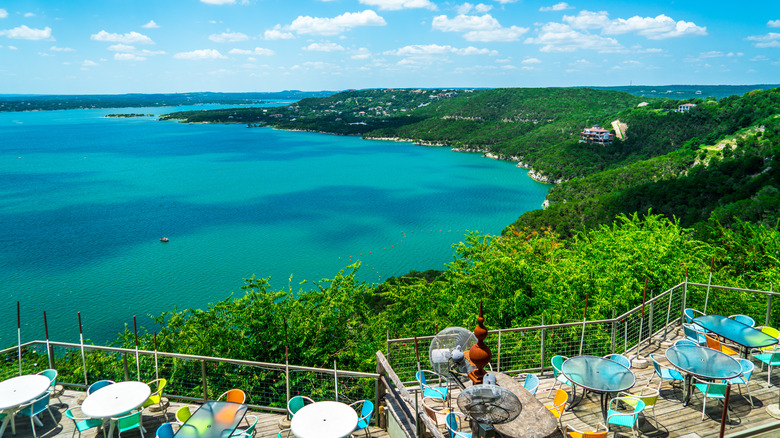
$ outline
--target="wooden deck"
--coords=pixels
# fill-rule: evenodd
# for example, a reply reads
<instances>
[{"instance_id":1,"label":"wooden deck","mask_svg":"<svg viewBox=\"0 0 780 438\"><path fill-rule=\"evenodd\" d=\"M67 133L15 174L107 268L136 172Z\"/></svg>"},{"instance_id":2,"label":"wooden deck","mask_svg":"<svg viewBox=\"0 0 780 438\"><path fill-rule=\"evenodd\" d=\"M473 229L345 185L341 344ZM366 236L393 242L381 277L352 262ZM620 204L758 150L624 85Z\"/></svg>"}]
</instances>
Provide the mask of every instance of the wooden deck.
<instances>
[{"instance_id":1,"label":"wooden deck","mask_svg":"<svg viewBox=\"0 0 780 438\"><path fill-rule=\"evenodd\" d=\"M661 397L656 405L654 419L651 411L639 416L641 436L664 438L670 437L701 438L718 437L723 406L716 400L709 400L704 420L702 420L702 394L696 391L687 407L682 406L683 390L664 382L661 386ZM772 385L767 385L767 370L757 367L749 383L754 406L750 405L745 388L741 392L734 386L731 398L731 422L726 425L725 435L738 434L762 426L775 424L780 425L780 421L769 414L767 407L771 405L777 408L779 395L780 371L776 371L772 378ZM78 405L78 398L84 393L67 390L62 397L63 405L52 399L56 425L48 414L42 413L43 426L35 428L40 438L70 438L74 432L73 422L63 415L68 406ZM563 415L562 422L581 430L593 427L602 421L598 395L590 394L577 406ZM255 437L260 438L276 437L284 421L284 415L250 411L251 415L259 416ZM183 403L172 402L165 418L162 413L145 411L143 418L147 438L153 437L158 426L165 421L173 421L174 413ZM550 403L547 390L553 385L552 373L546 373L541 379L540 387L536 395L543 403ZM651 364L646 369L632 368L638 378L634 390L644 385L653 374L653 368ZM22 417L16 417L17 437L32 437L29 421ZM653 353L662 353L671 344L654 344L641 351L643 356ZM632 436L630 428L618 428L609 436L624 437ZM385 438L389 436L386 431L371 427L371 437ZM780 428L752 436L780 437ZM102 435L92 429L82 435L89 438ZM136 430L122 435L128 438L133 438L141 436ZM5 437L11 437L9 424ZM657 387L659 379L655 378L652 385ZM362 431L354 436L359 437L363 435ZM193 409L198 405L190 404Z\"/></svg>"}]
</instances>

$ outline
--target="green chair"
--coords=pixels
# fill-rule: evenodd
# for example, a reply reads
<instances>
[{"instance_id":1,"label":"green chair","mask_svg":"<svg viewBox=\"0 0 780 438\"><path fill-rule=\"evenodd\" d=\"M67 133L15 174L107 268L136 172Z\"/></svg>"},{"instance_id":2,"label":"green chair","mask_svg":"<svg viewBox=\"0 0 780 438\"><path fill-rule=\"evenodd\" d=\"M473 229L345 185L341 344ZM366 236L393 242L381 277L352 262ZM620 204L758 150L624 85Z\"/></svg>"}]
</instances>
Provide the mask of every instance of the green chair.
<instances>
[{"instance_id":1,"label":"green chair","mask_svg":"<svg viewBox=\"0 0 780 438\"><path fill-rule=\"evenodd\" d=\"M73 437L78 430L80 438L81 433L89 429L94 428L100 427L102 424L102 420L86 417L80 411L80 407L73 407L75 408L70 408L65 411L65 416L73 421L75 427L72 436Z\"/></svg>"},{"instance_id":2,"label":"green chair","mask_svg":"<svg viewBox=\"0 0 780 438\"><path fill-rule=\"evenodd\" d=\"M60 397L64 392L64 389L62 385L57 385L56 381L57 381L58 372L54 369L47 369L38 373L39 374L49 378L51 383L49 388L49 392L51 396L57 398L61 406L63 403Z\"/></svg>"},{"instance_id":3,"label":"green chair","mask_svg":"<svg viewBox=\"0 0 780 438\"><path fill-rule=\"evenodd\" d=\"M176 411L175 416L176 422L180 423L178 424L183 424L190 418L191 414L190 410L188 406L182 406Z\"/></svg>"},{"instance_id":4,"label":"green chair","mask_svg":"<svg viewBox=\"0 0 780 438\"><path fill-rule=\"evenodd\" d=\"M167 409L168 405L167 401L163 404L162 389L167 385L167 380L163 378L150 381L148 384L151 387L156 384L156 389L151 394L141 407L144 408L154 405L158 405L164 416L167 416Z\"/></svg>"},{"instance_id":5,"label":"green chair","mask_svg":"<svg viewBox=\"0 0 780 438\"><path fill-rule=\"evenodd\" d=\"M288 401L287 406L287 410L290 418L292 419L295 413L304 406L311 403L314 403L314 400L308 397L304 396L294 396Z\"/></svg>"},{"instance_id":6,"label":"green chair","mask_svg":"<svg viewBox=\"0 0 780 438\"><path fill-rule=\"evenodd\" d=\"M291 431L291 429L287 428L289 429L284 429L279 432L277 436L277 438L290 438L294 437L294 436Z\"/></svg>"},{"instance_id":7,"label":"green chair","mask_svg":"<svg viewBox=\"0 0 780 438\"><path fill-rule=\"evenodd\" d=\"M34 418L45 410L48 411L52 419L56 425L57 421L49 408L50 393L45 392L42 396L23 406L21 408L17 413L18 415L27 416L30 418L32 428L34 437L37 438L37 434L35 428Z\"/></svg>"},{"instance_id":8,"label":"green chair","mask_svg":"<svg viewBox=\"0 0 780 438\"><path fill-rule=\"evenodd\" d=\"M111 421L115 423L119 436L121 438L121 433L134 429L139 429L142 438L144 437L143 433L142 420L142 415L143 409L139 408L138 410L127 415L119 417L111 418Z\"/></svg>"},{"instance_id":9,"label":"green chair","mask_svg":"<svg viewBox=\"0 0 780 438\"><path fill-rule=\"evenodd\" d=\"M658 427L658 421L654 410L660 394L660 387L661 383L660 381L657 389L650 386L643 386L638 393L621 392L617 394L626 398L623 403L636 409L637 400L641 400L645 405L645 410L652 409L652 414L656 424L656 430ZM644 413L645 417L647 417L647 413Z\"/></svg>"},{"instance_id":10,"label":"green chair","mask_svg":"<svg viewBox=\"0 0 780 438\"><path fill-rule=\"evenodd\" d=\"M711 398L721 400L725 400L725 396L728 384L720 383L708 382L700 379L695 376L693 376L694 383L693 384L695 388L704 394L702 413L702 420L705 420L706 403L708 398ZM727 409L727 418L730 422L730 415Z\"/></svg>"},{"instance_id":11,"label":"green chair","mask_svg":"<svg viewBox=\"0 0 780 438\"><path fill-rule=\"evenodd\" d=\"M635 397L616 397L612 399L611 398L607 415L607 427L614 426L618 426L631 428L633 436L637 438L637 428L638 416L645 408L645 403L641 400ZM631 412L622 412L617 410L617 403L625 403L626 405L633 406L634 410ZM614 404L615 409L612 408Z\"/></svg>"},{"instance_id":12,"label":"green chair","mask_svg":"<svg viewBox=\"0 0 780 438\"><path fill-rule=\"evenodd\" d=\"M253 437L255 434L255 429L258 421L258 417L253 415L246 415L244 418L249 426L245 429L237 430L231 435L231 438L244 437ZM250 418L252 419L250 422Z\"/></svg>"},{"instance_id":13,"label":"green chair","mask_svg":"<svg viewBox=\"0 0 780 438\"><path fill-rule=\"evenodd\" d=\"M554 393L556 385L560 384L561 386L565 384L574 388L575 384L567 379L563 373L561 373L561 366L568 358L564 356L556 355L551 358L551 364L553 369L553 373L555 381L550 389L548 393L548 399Z\"/></svg>"}]
</instances>

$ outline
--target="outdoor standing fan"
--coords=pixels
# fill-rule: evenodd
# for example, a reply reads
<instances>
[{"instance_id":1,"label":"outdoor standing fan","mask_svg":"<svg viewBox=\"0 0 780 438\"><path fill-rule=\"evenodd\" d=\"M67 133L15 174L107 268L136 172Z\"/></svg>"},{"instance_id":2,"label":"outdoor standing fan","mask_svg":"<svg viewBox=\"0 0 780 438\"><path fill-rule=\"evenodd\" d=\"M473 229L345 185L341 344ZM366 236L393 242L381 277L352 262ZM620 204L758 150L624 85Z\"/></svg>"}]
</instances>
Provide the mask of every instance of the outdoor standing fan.
<instances>
[{"instance_id":1,"label":"outdoor standing fan","mask_svg":"<svg viewBox=\"0 0 780 438\"><path fill-rule=\"evenodd\" d=\"M522 405L517 396L505 388L495 385L474 385L462 391L456 400L460 410L472 420L471 428L474 437L485 438L495 438L496 433L492 425L505 423L513 420L522 412Z\"/></svg>"},{"instance_id":2,"label":"outdoor standing fan","mask_svg":"<svg viewBox=\"0 0 780 438\"><path fill-rule=\"evenodd\" d=\"M429 348L429 355L432 371L444 376L450 375L463 388L461 379L465 379L468 372L475 368L466 357L470 347L475 344L477 340L473 332L461 327L448 327L439 332L432 341Z\"/></svg>"}]
</instances>

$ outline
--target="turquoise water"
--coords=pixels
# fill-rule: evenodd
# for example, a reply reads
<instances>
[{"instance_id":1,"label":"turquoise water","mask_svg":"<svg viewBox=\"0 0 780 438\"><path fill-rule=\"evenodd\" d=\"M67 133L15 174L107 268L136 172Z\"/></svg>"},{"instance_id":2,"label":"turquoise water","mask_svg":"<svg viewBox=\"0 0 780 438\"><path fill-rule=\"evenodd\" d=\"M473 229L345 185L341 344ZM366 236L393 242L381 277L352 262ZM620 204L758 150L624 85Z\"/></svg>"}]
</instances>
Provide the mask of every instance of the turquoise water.
<instances>
[{"instance_id":1,"label":"turquoise water","mask_svg":"<svg viewBox=\"0 0 780 438\"><path fill-rule=\"evenodd\" d=\"M401 143L230 125L194 125L158 121L154 118L104 119L105 114L124 112L162 114L179 108L132 108L0 114L0 288L3 298L0 308L0 347L16 343L16 301L21 302L22 340L44 339L42 311L46 311L51 339L62 341L78 340L77 311L81 311L85 337L99 343L112 338L137 316L140 326L155 330L148 314L157 315L166 310L199 307L242 293L243 277L270 277L272 288L298 287L299 281L329 278L353 262L361 261L360 278L372 283L413 270L441 269L453 258L452 244L462 241L467 231L498 233L524 211L538 208L550 186L535 182L511 163L487 159L478 155Z\"/></svg>"}]
</instances>

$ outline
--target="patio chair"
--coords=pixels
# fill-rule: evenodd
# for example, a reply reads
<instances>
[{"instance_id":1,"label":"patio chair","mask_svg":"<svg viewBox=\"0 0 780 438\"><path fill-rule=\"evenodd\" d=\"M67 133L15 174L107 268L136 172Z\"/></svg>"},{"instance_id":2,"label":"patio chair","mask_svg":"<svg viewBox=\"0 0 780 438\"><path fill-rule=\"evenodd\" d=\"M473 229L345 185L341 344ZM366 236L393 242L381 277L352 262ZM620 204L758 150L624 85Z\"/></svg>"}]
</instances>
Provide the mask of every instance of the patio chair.
<instances>
[{"instance_id":1,"label":"patio chair","mask_svg":"<svg viewBox=\"0 0 780 438\"><path fill-rule=\"evenodd\" d=\"M449 438L472 438L472 434L460 431L461 427L460 425L464 422L468 423L467 418L465 415L459 412L451 412L446 415L445 420L447 428L449 432Z\"/></svg>"},{"instance_id":2,"label":"patio chair","mask_svg":"<svg viewBox=\"0 0 780 438\"><path fill-rule=\"evenodd\" d=\"M294 438L294 436L291 431L291 429L287 428L289 429L284 429L280 431L277 435L277 438Z\"/></svg>"},{"instance_id":3,"label":"patio chair","mask_svg":"<svg viewBox=\"0 0 780 438\"><path fill-rule=\"evenodd\" d=\"M606 438L608 433L608 429L603 423L598 423L595 430L577 430L568 424L565 426L564 435L569 438ZM602 431L601 429L605 429Z\"/></svg>"},{"instance_id":4,"label":"patio chair","mask_svg":"<svg viewBox=\"0 0 780 438\"><path fill-rule=\"evenodd\" d=\"M442 402L446 400L448 389L446 386L432 386L428 384L428 380L426 376L429 375L436 377L440 381L444 380L446 383L446 379L434 372L429 370L420 370L415 375L416 379L423 390L423 397L431 397Z\"/></svg>"},{"instance_id":5,"label":"patio chair","mask_svg":"<svg viewBox=\"0 0 780 438\"><path fill-rule=\"evenodd\" d=\"M173 423L168 422L161 424L158 428L156 432L155 438L173 438L175 434L173 427Z\"/></svg>"},{"instance_id":6,"label":"patio chair","mask_svg":"<svg viewBox=\"0 0 780 438\"><path fill-rule=\"evenodd\" d=\"M450 412L449 408L444 408L439 401L440 400L429 397L424 397L422 400L422 404L425 412L429 418L433 421L436 426L446 426L446 419L445 421L446 414Z\"/></svg>"},{"instance_id":7,"label":"patio chair","mask_svg":"<svg viewBox=\"0 0 780 438\"><path fill-rule=\"evenodd\" d=\"M162 389L167 385L167 380L163 378L150 381L148 384L151 387L156 384L156 389L152 392L148 399L143 404L141 407L145 408L150 406L157 405L159 406L160 411L162 411L164 416L167 416L167 412L168 404L167 400L164 400L162 396Z\"/></svg>"},{"instance_id":8,"label":"patio chair","mask_svg":"<svg viewBox=\"0 0 780 438\"><path fill-rule=\"evenodd\" d=\"M72 436L73 437L77 430L80 438L82 432L92 428L100 427L103 423L101 419L97 419L86 417L81 412L79 407L74 407L66 410L64 414L65 416L74 422L74 430Z\"/></svg>"},{"instance_id":9,"label":"patio chair","mask_svg":"<svg viewBox=\"0 0 780 438\"><path fill-rule=\"evenodd\" d=\"M348 405L354 409L359 405L360 406L359 417L355 431L361 430L365 430L366 438L370 436L369 426L374 409L374 404L369 400L361 400Z\"/></svg>"},{"instance_id":10,"label":"patio chair","mask_svg":"<svg viewBox=\"0 0 780 438\"><path fill-rule=\"evenodd\" d=\"M561 419L563 414L565 410L565 407L568 402L568 394L564 389L559 388L556 392L552 405L544 405L555 417L559 421L559 426L563 429L562 421Z\"/></svg>"},{"instance_id":11,"label":"patio chair","mask_svg":"<svg viewBox=\"0 0 780 438\"><path fill-rule=\"evenodd\" d=\"M702 327L696 324L687 323L683 323L683 331L686 339L690 340L699 345L706 345L705 331Z\"/></svg>"},{"instance_id":12,"label":"patio chair","mask_svg":"<svg viewBox=\"0 0 780 438\"><path fill-rule=\"evenodd\" d=\"M627 368L631 369L631 362L629 358L623 355L614 353L613 354L609 354L604 356L604 358L617 362L623 365Z\"/></svg>"},{"instance_id":13,"label":"patio chair","mask_svg":"<svg viewBox=\"0 0 780 438\"><path fill-rule=\"evenodd\" d=\"M724 400L727 387L727 384L710 382L702 380L695 376L693 376L693 387L704 394L702 413L702 420L705 420L706 403L708 398L712 398L720 400ZM727 409L727 418L730 422L730 415Z\"/></svg>"},{"instance_id":14,"label":"patio chair","mask_svg":"<svg viewBox=\"0 0 780 438\"><path fill-rule=\"evenodd\" d=\"M45 410L48 411L55 424L57 424L57 421L49 408L50 393L46 392L41 396L26 405L22 405L21 409L16 414L23 416L28 416L30 419L34 437L37 438L37 434L35 428L34 418Z\"/></svg>"},{"instance_id":15,"label":"patio chair","mask_svg":"<svg viewBox=\"0 0 780 438\"><path fill-rule=\"evenodd\" d=\"M633 436L637 438L637 428L638 416L645 408L644 402L634 397L616 397L612 399L611 398L607 415L607 427L613 426L618 426L631 428ZM633 412L621 412L613 408L613 404L616 408L619 403L625 404L634 408Z\"/></svg>"},{"instance_id":16,"label":"patio chair","mask_svg":"<svg viewBox=\"0 0 780 438\"><path fill-rule=\"evenodd\" d=\"M685 322L690 324L693 323L693 319L699 316L705 316L706 314L698 310L691 308L688 308L684 309L684 314Z\"/></svg>"},{"instance_id":17,"label":"patio chair","mask_svg":"<svg viewBox=\"0 0 780 438\"><path fill-rule=\"evenodd\" d=\"M653 364L654 370L653 374L648 382L649 384L653 380L656 375L662 379L661 383L665 380L669 380L672 385L676 382L683 382L684 378L680 372L676 370L671 368L665 367L659 364L655 357L657 354L652 352L649 356ZM660 383L659 388L660 390Z\"/></svg>"},{"instance_id":18,"label":"patio chair","mask_svg":"<svg viewBox=\"0 0 780 438\"><path fill-rule=\"evenodd\" d=\"M119 438L121 438L121 433L129 431L129 430L138 429L141 436L143 438L142 416L143 408L138 408L140 409L123 416L111 418L111 421L115 423Z\"/></svg>"},{"instance_id":19,"label":"patio chair","mask_svg":"<svg viewBox=\"0 0 780 438\"><path fill-rule=\"evenodd\" d=\"M104 387L115 383L114 381L110 380L100 380L96 382L95 382L88 387L87 390L87 396Z\"/></svg>"},{"instance_id":20,"label":"patio chair","mask_svg":"<svg viewBox=\"0 0 780 438\"><path fill-rule=\"evenodd\" d=\"M292 419L295 413L304 406L311 403L314 403L314 400L308 397L304 396L294 396L288 401L287 405L287 409L290 419Z\"/></svg>"},{"instance_id":21,"label":"patio chair","mask_svg":"<svg viewBox=\"0 0 780 438\"><path fill-rule=\"evenodd\" d=\"M54 369L47 369L38 373L39 374L49 378L51 383L49 389L50 396L58 399L61 406L63 403L60 397L64 392L64 389L62 385L57 385L56 381L57 381L58 372Z\"/></svg>"},{"instance_id":22,"label":"patio chair","mask_svg":"<svg viewBox=\"0 0 780 438\"><path fill-rule=\"evenodd\" d=\"M248 427L245 429L238 429L230 435L230 438L244 437L248 437L250 438L254 437L255 433L256 426L258 421L258 417L254 415L247 415L244 417L247 422Z\"/></svg>"},{"instance_id":23,"label":"patio chair","mask_svg":"<svg viewBox=\"0 0 780 438\"><path fill-rule=\"evenodd\" d=\"M176 411L175 416L176 422L181 425L185 423L190 417L191 416L191 412L188 406L182 406Z\"/></svg>"},{"instance_id":24,"label":"patio chair","mask_svg":"<svg viewBox=\"0 0 780 438\"><path fill-rule=\"evenodd\" d=\"M658 421L654 409L660 394L660 387L661 383L660 381L657 389L650 386L643 386L638 393L634 393L622 392L618 393L618 397L627 397L623 401L623 403L636 409L636 400L641 400L645 405L645 412L648 408L652 408L652 415L656 425L656 430L658 427ZM644 417L648 417L646 413Z\"/></svg>"},{"instance_id":25,"label":"patio chair","mask_svg":"<svg viewBox=\"0 0 780 438\"><path fill-rule=\"evenodd\" d=\"M524 388L528 390L532 395L536 394L539 386L539 379L535 374L527 373L523 383Z\"/></svg>"},{"instance_id":26,"label":"patio chair","mask_svg":"<svg viewBox=\"0 0 780 438\"><path fill-rule=\"evenodd\" d=\"M678 340L674 342L673 346L689 345L690 346L700 346L700 345L693 341L689 339L678 339Z\"/></svg>"},{"instance_id":27,"label":"patio chair","mask_svg":"<svg viewBox=\"0 0 780 438\"><path fill-rule=\"evenodd\" d=\"M768 326L760 327L761 331L766 334L774 338L780 339L780 331L772 327ZM769 351L774 350L777 344L758 348L752 350L765 351Z\"/></svg>"},{"instance_id":28,"label":"patio chair","mask_svg":"<svg viewBox=\"0 0 780 438\"><path fill-rule=\"evenodd\" d=\"M221 394L216 401L221 401L224 397L226 402L230 402L242 404L246 402L246 395L244 391L240 389L231 389Z\"/></svg>"},{"instance_id":29,"label":"patio chair","mask_svg":"<svg viewBox=\"0 0 780 438\"><path fill-rule=\"evenodd\" d=\"M752 409L754 406L750 392L749 381L751 377L754 370L755 366L750 360L742 358L737 359L740 363L742 371L741 375L731 379L724 380L724 383L730 383L733 385L738 385L741 397L742 395L741 386L747 386L748 398Z\"/></svg>"},{"instance_id":30,"label":"patio chair","mask_svg":"<svg viewBox=\"0 0 780 438\"><path fill-rule=\"evenodd\" d=\"M748 326L753 327L755 326L755 320L751 317L746 315L740 314L736 314L734 315L730 315L729 318L734 319L734 320L742 323Z\"/></svg>"},{"instance_id":31,"label":"patio chair","mask_svg":"<svg viewBox=\"0 0 780 438\"><path fill-rule=\"evenodd\" d=\"M731 356L738 355L738 351L724 344L710 335L705 335L707 343L707 347Z\"/></svg>"},{"instance_id":32,"label":"patio chair","mask_svg":"<svg viewBox=\"0 0 780 438\"><path fill-rule=\"evenodd\" d=\"M771 371L773 366L780 366L780 346L767 353L753 354L754 358L762 362L762 371L763 369L763 364L767 364L768 370L767 382L769 385L771 377Z\"/></svg>"},{"instance_id":33,"label":"patio chair","mask_svg":"<svg viewBox=\"0 0 780 438\"><path fill-rule=\"evenodd\" d=\"M568 359L568 358L564 356L556 355L551 358L551 363L555 380L553 384L548 393L548 398L550 397L555 389L555 386L560 383L561 385L565 384L570 386L574 389L575 384L567 379L564 374L561 373L561 367L564 361Z\"/></svg>"}]
</instances>

